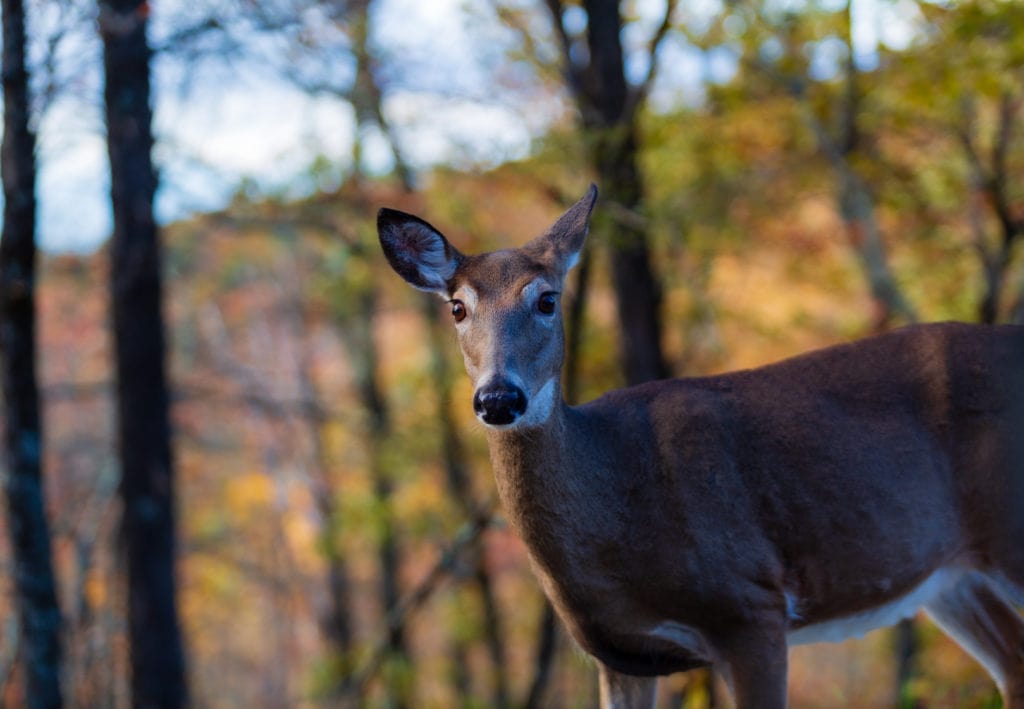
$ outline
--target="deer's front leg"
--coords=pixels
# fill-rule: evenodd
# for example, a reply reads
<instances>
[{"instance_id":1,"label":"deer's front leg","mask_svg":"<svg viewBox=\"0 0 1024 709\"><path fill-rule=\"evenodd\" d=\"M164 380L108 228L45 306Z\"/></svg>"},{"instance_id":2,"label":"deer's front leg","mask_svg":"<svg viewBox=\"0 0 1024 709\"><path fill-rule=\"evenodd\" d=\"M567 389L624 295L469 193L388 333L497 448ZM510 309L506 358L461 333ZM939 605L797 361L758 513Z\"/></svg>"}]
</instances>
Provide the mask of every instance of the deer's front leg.
<instances>
[{"instance_id":1,"label":"deer's front leg","mask_svg":"<svg viewBox=\"0 0 1024 709\"><path fill-rule=\"evenodd\" d=\"M732 689L737 709L785 709L787 702L788 649L783 629L758 627L744 630L735 634L721 651L725 664L726 674Z\"/></svg>"},{"instance_id":2,"label":"deer's front leg","mask_svg":"<svg viewBox=\"0 0 1024 709\"><path fill-rule=\"evenodd\" d=\"M599 663L599 684L601 709L649 709L654 706L657 692L657 677L640 677L620 674Z\"/></svg>"}]
</instances>

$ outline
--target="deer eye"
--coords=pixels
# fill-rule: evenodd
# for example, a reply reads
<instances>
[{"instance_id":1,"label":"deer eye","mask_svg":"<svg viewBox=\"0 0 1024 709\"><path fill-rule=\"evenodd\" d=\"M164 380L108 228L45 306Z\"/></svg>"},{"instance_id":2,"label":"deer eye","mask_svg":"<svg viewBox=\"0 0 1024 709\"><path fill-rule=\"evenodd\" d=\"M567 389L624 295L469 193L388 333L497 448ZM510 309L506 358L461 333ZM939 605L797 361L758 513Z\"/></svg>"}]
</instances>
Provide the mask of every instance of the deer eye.
<instances>
[{"instance_id":1,"label":"deer eye","mask_svg":"<svg viewBox=\"0 0 1024 709\"><path fill-rule=\"evenodd\" d=\"M464 320L467 314L465 306L460 300L453 300L450 302L452 315L456 322L460 322Z\"/></svg>"},{"instance_id":2,"label":"deer eye","mask_svg":"<svg viewBox=\"0 0 1024 709\"><path fill-rule=\"evenodd\" d=\"M540 297L537 304L537 308L539 312L546 315L550 315L555 312L557 300L556 298L557 294L553 292L545 292Z\"/></svg>"}]
</instances>

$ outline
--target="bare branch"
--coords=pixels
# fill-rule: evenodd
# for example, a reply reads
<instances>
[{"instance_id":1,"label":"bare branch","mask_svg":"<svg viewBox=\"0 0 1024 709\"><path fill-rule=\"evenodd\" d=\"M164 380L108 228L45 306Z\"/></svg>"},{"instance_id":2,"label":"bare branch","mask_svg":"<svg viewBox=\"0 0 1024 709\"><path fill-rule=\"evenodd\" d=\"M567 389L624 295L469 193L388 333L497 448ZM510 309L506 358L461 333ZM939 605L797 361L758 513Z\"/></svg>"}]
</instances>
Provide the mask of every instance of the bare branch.
<instances>
[{"instance_id":1,"label":"bare branch","mask_svg":"<svg viewBox=\"0 0 1024 709\"><path fill-rule=\"evenodd\" d=\"M563 0L543 0L548 10L551 18L552 26L559 40L564 67L563 69L566 83L577 100L584 96L584 85L581 67L574 60L572 54L572 39L566 30L562 19L565 8Z\"/></svg>"},{"instance_id":2,"label":"bare branch","mask_svg":"<svg viewBox=\"0 0 1024 709\"><path fill-rule=\"evenodd\" d=\"M492 504L490 510L484 510L464 524L421 582L395 606L389 610L370 652L360 668L353 674L344 698L355 703L365 694L367 686L374 678L388 656L390 649L390 639L396 631L401 630L413 615L433 594L447 575L453 571L463 550L475 543L487 529L495 523Z\"/></svg>"},{"instance_id":3,"label":"bare branch","mask_svg":"<svg viewBox=\"0 0 1024 709\"><path fill-rule=\"evenodd\" d=\"M211 33L226 33L226 28L220 18L211 15L185 26L177 28L163 40L160 44L153 47L154 53L165 53L173 51L181 51L182 45L186 45L199 39Z\"/></svg>"},{"instance_id":4,"label":"bare branch","mask_svg":"<svg viewBox=\"0 0 1024 709\"><path fill-rule=\"evenodd\" d=\"M974 134L976 123L976 113L973 98L965 97L961 102L961 120L953 126L953 132L964 151L970 173L971 191L972 195L969 201L969 218L972 235L972 246L981 261L987 282L990 288L998 270L997 257L989 247L985 235L985 227L982 211L978 206L979 195L985 192L992 181L983 163L975 142Z\"/></svg>"},{"instance_id":5,"label":"bare branch","mask_svg":"<svg viewBox=\"0 0 1024 709\"><path fill-rule=\"evenodd\" d=\"M256 214L239 214L239 210L233 208L226 211L211 213L206 216L216 225L224 225L240 231L247 229L258 230L284 226L294 229L311 229L333 240L340 240L354 253L362 254L363 246L349 224L342 219L322 218L307 214L284 213L267 216Z\"/></svg>"},{"instance_id":6,"label":"bare branch","mask_svg":"<svg viewBox=\"0 0 1024 709\"><path fill-rule=\"evenodd\" d=\"M1024 228L1024 220L1017 218L1013 215L1007 192L1008 183L1007 163L1015 122L1021 106L1021 98L1005 93L1000 100L998 126L990 157L991 167L986 166L974 137L975 115L973 98L965 98L963 106L963 120L953 127L953 131L964 150L971 172L973 188L987 192L1003 232L1003 249L1008 251L1011 243Z\"/></svg>"},{"instance_id":7,"label":"bare branch","mask_svg":"<svg viewBox=\"0 0 1024 709\"><path fill-rule=\"evenodd\" d=\"M515 33L524 59L528 61L541 79L554 82L565 83L565 58L567 50L564 43L568 41L568 37L562 40L558 40L557 55L553 61L549 61L539 43L536 32L530 28L527 14L507 7L495 0L494 8L498 18L506 27ZM486 97L478 97L480 101L487 102L493 100Z\"/></svg>"},{"instance_id":8,"label":"bare branch","mask_svg":"<svg viewBox=\"0 0 1024 709\"><path fill-rule=\"evenodd\" d=\"M631 115L642 105L650 91L656 78L658 65L657 57L660 47L672 26L672 17L678 4L676 0L667 0L665 11L660 24L649 42L648 54L649 60L646 74L641 82L631 92L627 100L626 115Z\"/></svg>"},{"instance_id":9,"label":"bare branch","mask_svg":"<svg viewBox=\"0 0 1024 709\"><path fill-rule=\"evenodd\" d=\"M1001 97L999 108L999 121L998 130L992 151L993 179L999 182L1004 182L1006 175L1007 159L1016 115L1020 105L1020 99L1006 92Z\"/></svg>"},{"instance_id":10,"label":"bare branch","mask_svg":"<svg viewBox=\"0 0 1024 709\"><path fill-rule=\"evenodd\" d=\"M857 148L859 141L859 133L857 120L860 104L860 92L858 86L858 73L853 36L853 0L848 0L844 14L844 39L847 51L845 85L845 96L843 104L841 131L841 147L843 154L850 154Z\"/></svg>"},{"instance_id":11,"label":"bare branch","mask_svg":"<svg viewBox=\"0 0 1024 709\"><path fill-rule=\"evenodd\" d=\"M1007 93L1003 94L1000 101L998 130L992 150L992 167L988 185L993 202L993 206L1002 228L1002 248L1007 256L1012 243L1024 228L1023 220L1014 217L1007 192L1008 183L1007 174L1007 161L1016 118L1021 104L1021 98Z\"/></svg>"},{"instance_id":12,"label":"bare branch","mask_svg":"<svg viewBox=\"0 0 1024 709\"><path fill-rule=\"evenodd\" d=\"M963 148L971 175L971 193L969 197L969 211L973 246L982 264L985 281L985 292L982 298L979 312L982 322L995 322L1014 243L1024 230L1024 221L1014 216L1008 193L1007 163L1014 122L1020 109L1020 98L1004 92L999 104L997 129L989 157L991 165L986 165L975 139L976 115L973 96L964 97L962 104L961 119L952 129ZM987 238L983 210L986 203L991 207L1001 231L997 244Z\"/></svg>"},{"instance_id":13,"label":"bare branch","mask_svg":"<svg viewBox=\"0 0 1024 709\"><path fill-rule=\"evenodd\" d=\"M545 0L545 5L549 12L553 28L559 40L560 46L562 53L563 59L567 68L572 66L571 47L571 39L566 30L563 22L564 4L559 0Z\"/></svg>"},{"instance_id":14,"label":"bare branch","mask_svg":"<svg viewBox=\"0 0 1024 709\"><path fill-rule=\"evenodd\" d=\"M963 148L971 171L972 181L976 189L984 189L989 180L986 169L982 161L974 140L974 131L976 112L973 98L965 97L961 102L961 109L962 121L953 127L953 131Z\"/></svg>"}]
</instances>

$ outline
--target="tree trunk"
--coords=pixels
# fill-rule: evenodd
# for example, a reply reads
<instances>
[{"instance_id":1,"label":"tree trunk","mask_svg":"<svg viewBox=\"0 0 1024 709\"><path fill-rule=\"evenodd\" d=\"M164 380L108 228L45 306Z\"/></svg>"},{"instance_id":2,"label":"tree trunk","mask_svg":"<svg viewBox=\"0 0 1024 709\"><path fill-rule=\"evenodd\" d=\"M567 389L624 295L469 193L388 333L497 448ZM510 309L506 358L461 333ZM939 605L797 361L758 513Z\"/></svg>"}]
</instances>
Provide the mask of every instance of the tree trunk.
<instances>
[{"instance_id":1,"label":"tree trunk","mask_svg":"<svg viewBox=\"0 0 1024 709\"><path fill-rule=\"evenodd\" d=\"M1014 130L1024 97L1005 92L1001 98L992 150L984 157L975 138L978 127L977 109L975 97L968 95L962 99L963 110L960 124L956 132L965 153L970 176L970 193L968 206L975 250L979 258L983 276L983 291L978 308L979 323L994 324L999 318L1001 304L1015 245L1024 230L1024 221L1015 215L1010 200L1008 157L1013 139ZM984 213L990 209L998 225L997 244L990 244Z\"/></svg>"},{"instance_id":2,"label":"tree trunk","mask_svg":"<svg viewBox=\"0 0 1024 709\"><path fill-rule=\"evenodd\" d=\"M918 674L918 665L919 643L917 639L916 624L914 618L908 618L901 621L896 627L894 632L896 661L895 692L895 705L903 709L918 709L924 706L922 701L913 694L913 681Z\"/></svg>"},{"instance_id":3,"label":"tree trunk","mask_svg":"<svg viewBox=\"0 0 1024 709\"><path fill-rule=\"evenodd\" d=\"M356 124L356 133L353 146L353 169L357 179L362 176L363 143L361 131L368 126L377 125L387 143L394 162L394 171L405 191L410 193L414 188L413 171L403 158L393 131L383 112L383 94L374 72L374 58L369 40L371 7L373 0L349 0L350 33L353 53L356 61L356 77L349 98L355 112Z\"/></svg>"},{"instance_id":4,"label":"tree trunk","mask_svg":"<svg viewBox=\"0 0 1024 709\"><path fill-rule=\"evenodd\" d=\"M613 215L636 213L643 203L643 188L638 159L637 114L626 82L621 39L622 24L618 0L586 0L590 62L583 81L583 92L587 98L581 104L584 126L591 138L591 157L611 219L595 219L595 231L603 231L611 253L611 266L619 323L621 364L627 385L668 377L661 346L660 315L661 297L660 286L651 269L646 230L637 219L616 219Z\"/></svg>"},{"instance_id":5,"label":"tree trunk","mask_svg":"<svg viewBox=\"0 0 1024 709\"><path fill-rule=\"evenodd\" d=\"M7 467L4 481L17 608L21 627L25 703L31 707L59 707L62 703L60 680L61 647L60 642L61 618L57 602L41 476L42 434L36 369L35 300L35 138L29 127L28 74L25 62L25 16L21 0L2 0L4 132L0 158L4 197L4 219L0 250L0 349L4 414L3 444Z\"/></svg>"},{"instance_id":6,"label":"tree trunk","mask_svg":"<svg viewBox=\"0 0 1024 709\"><path fill-rule=\"evenodd\" d=\"M876 332L884 332L900 321L912 323L918 319L914 308L904 296L890 268L880 228L876 218L874 201L868 189L859 176L855 174L844 156L836 166L838 187L837 198L840 213L845 225L849 241L860 263L871 293L875 308L873 328Z\"/></svg>"},{"instance_id":7,"label":"tree trunk","mask_svg":"<svg viewBox=\"0 0 1024 709\"><path fill-rule=\"evenodd\" d=\"M121 493L123 504L121 536L127 558L129 630L132 704L138 707L181 707L187 702L184 659L176 605L174 483L170 440L169 401L165 369L165 339L162 309L160 245L152 211L156 177L151 158L152 145L149 74L150 51L146 35L148 4L140 0L114 0L99 3L99 28L104 42L105 98L114 228L111 250L111 296L118 389L117 394L119 444L122 467Z\"/></svg>"},{"instance_id":8,"label":"tree trunk","mask_svg":"<svg viewBox=\"0 0 1024 709\"><path fill-rule=\"evenodd\" d=\"M526 709L539 709L545 705L544 696L550 682L557 644L558 630L557 617L549 600L545 596L543 604L534 663L534 674L525 705Z\"/></svg>"},{"instance_id":9,"label":"tree trunk","mask_svg":"<svg viewBox=\"0 0 1024 709\"><path fill-rule=\"evenodd\" d=\"M392 429L390 412L379 383L378 367L379 361L373 337L372 324L376 306L376 293L372 286L351 296L359 305L351 320L339 323L339 330L352 363L359 399L367 418L366 437L370 476L380 513L383 517L378 550L380 573L379 595L386 615L398 607L401 597L399 573L400 555L395 529L395 519L392 512L393 480L384 455ZM407 663L410 658L403 624L391 626L388 633L388 654L400 663ZM394 683L389 689L391 703L395 706L405 706L409 704L408 690L412 683L403 678L401 682Z\"/></svg>"},{"instance_id":10,"label":"tree trunk","mask_svg":"<svg viewBox=\"0 0 1024 709\"><path fill-rule=\"evenodd\" d=\"M304 420L309 430L312 447L312 461L310 473L311 487L321 526L317 541L326 565L327 606L320 620L320 630L333 655L332 659L339 669L337 676L331 677L327 695L334 696L346 690L346 679L354 669L353 630L350 616L352 585L339 539L342 520L330 472L331 468L327 445L326 414L317 391L310 348L308 315L301 299L302 276L297 272L295 280L295 298L292 318L296 326L294 336L299 348L297 372L304 402Z\"/></svg>"}]
</instances>

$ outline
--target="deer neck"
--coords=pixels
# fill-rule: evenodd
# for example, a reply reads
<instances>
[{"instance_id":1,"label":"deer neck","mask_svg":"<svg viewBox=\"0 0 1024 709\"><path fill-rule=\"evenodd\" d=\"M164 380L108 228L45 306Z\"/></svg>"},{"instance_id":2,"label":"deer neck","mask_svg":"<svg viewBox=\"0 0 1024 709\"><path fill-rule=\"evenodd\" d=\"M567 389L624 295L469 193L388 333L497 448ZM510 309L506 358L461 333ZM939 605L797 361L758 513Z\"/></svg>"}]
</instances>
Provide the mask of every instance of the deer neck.
<instances>
[{"instance_id":1,"label":"deer neck","mask_svg":"<svg viewBox=\"0 0 1024 709\"><path fill-rule=\"evenodd\" d=\"M490 455L499 493L504 504L514 504L523 494L535 493L558 484L557 477L565 475L564 471L559 473L562 461L567 452L569 420L568 408L560 396L556 396L550 416L544 422L536 426L514 428L509 430L488 429L488 441Z\"/></svg>"},{"instance_id":2,"label":"deer neck","mask_svg":"<svg viewBox=\"0 0 1024 709\"><path fill-rule=\"evenodd\" d=\"M513 530L525 545L541 584L563 619L571 618L569 608L585 606L600 594L607 584L602 580L600 560L592 553L608 546L608 535L622 537L608 525L616 519L620 496L611 472L616 468L608 441L595 434L595 422L585 409L569 407L558 397L550 417L543 425L521 429L488 431L490 454L502 507ZM594 514L607 509L609 514Z\"/></svg>"},{"instance_id":3,"label":"deer neck","mask_svg":"<svg viewBox=\"0 0 1024 709\"><path fill-rule=\"evenodd\" d=\"M488 430L490 456L500 498L512 526L534 552L556 542L567 526L576 526L581 496L591 495L592 486L578 479L580 472L589 466L581 465L580 456L587 454L577 443L582 423L580 412L566 405L559 395L547 421L540 425L522 429Z\"/></svg>"},{"instance_id":4,"label":"deer neck","mask_svg":"<svg viewBox=\"0 0 1024 709\"><path fill-rule=\"evenodd\" d=\"M558 467L568 445L569 423L568 407L558 395L546 421L536 426L514 428L509 430L488 429L488 441L491 460L501 493L501 488L506 485L535 485L537 478L550 480L551 469Z\"/></svg>"}]
</instances>

